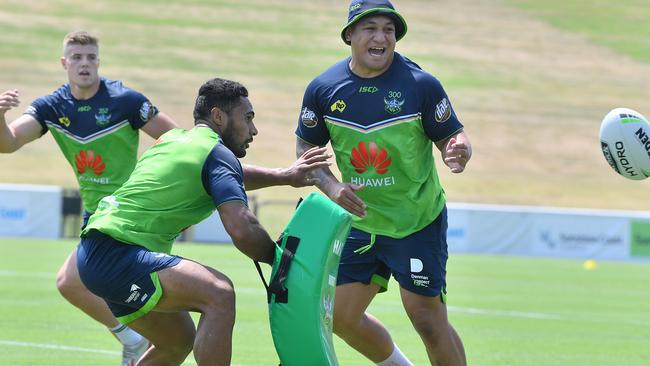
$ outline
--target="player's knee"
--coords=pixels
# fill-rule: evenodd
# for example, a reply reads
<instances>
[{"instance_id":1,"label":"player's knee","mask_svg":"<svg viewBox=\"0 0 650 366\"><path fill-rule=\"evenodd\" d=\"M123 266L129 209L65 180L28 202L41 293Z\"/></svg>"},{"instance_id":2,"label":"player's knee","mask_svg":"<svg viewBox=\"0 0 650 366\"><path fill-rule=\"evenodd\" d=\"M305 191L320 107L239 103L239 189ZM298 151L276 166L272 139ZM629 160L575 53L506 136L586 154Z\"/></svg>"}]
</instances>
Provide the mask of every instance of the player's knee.
<instances>
[{"instance_id":1,"label":"player's knee","mask_svg":"<svg viewBox=\"0 0 650 366\"><path fill-rule=\"evenodd\" d=\"M75 293L79 287L76 281L68 274L67 268L65 265L58 271L56 279L56 284L57 288L61 295L67 298Z\"/></svg>"},{"instance_id":2,"label":"player's knee","mask_svg":"<svg viewBox=\"0 0 650 366\"><path fill-rule=\"evenodd\" d=\"M408 314L413 326L418 333L429 345L434 346L450 335L448 321L445 319L437 319L431 312L421 311Z\"/></svg>"},{"instance_id":3,"label":"player's knee","mask_svg":"<svg viewBox=\"0 0 650 366\"><path fill-rule=\"evenodd\" d=\"M334 333L340 336L348 333L352 331L358 327L360 323L360 317L356 314L352 314L343 310L341 311L335 311L334 314L333 325L333 329Z\"/></svg>"},{"instance_id":4,"label":"player's knee","mask_svg":"<svg viewBox=\"0 0 650 366\"><path fill-rule=\"evenodd\" d=\"M235 300L235 296L234 285L230 279L226 277L222 279L221 278L214 281L212 286L213 288L213 301L215 302L234 307Z\"/></svg>"},{"instance_id":5,"label":"player's knee","mask_svg":"<svg viewBox=\"0 0 650 366\"><path fill-rule=\"evenodd\" d=\"M212 283L208 296L208 304L209 311L215 312L227 317L232 317L234 320L235 308L235 295L234 286L231 280L227 278L223 279L219 278Z\"/></svg>"},{"instance_id":6,"label":"player's knee","mask_svg":"<svg viewBox=\"0 0 650 366\"><path fill-rule=\"evenodd\" d=\"M179 365L184 362L192 350L193 346L193 341L192 343L176 344L165 349L160 352L166 360L168 364Z\"/></svg>"},{"instance_id":7,"label":"player's knee","mask_svg":"<svg viewBox=\"0 0 650 366\"><path fill-rule=\"evenodd\" d=\"M188 321L184 321L180 322L175 326L173 334L169 334L162 338L156 339L154 342L156 353L160 355L160 362L165 361L165 364L179 365L185 360L192 350L194 345L196 334L196 330L193 322L188 317Z\"/></svg>"},{"instance_id":8,"label":"player's knee","mask_svg":"<svg viewBox=\"0 0 650 366\"><path fill-rule=\"evenodd\" d=\"M177 330L179 338L179 341L170 347L168 351L174 359L178 361L179 365L183 360L185 360L192 350L193 348L196 332L194 326L184 326Z\"/></svg>"}]
</instances>

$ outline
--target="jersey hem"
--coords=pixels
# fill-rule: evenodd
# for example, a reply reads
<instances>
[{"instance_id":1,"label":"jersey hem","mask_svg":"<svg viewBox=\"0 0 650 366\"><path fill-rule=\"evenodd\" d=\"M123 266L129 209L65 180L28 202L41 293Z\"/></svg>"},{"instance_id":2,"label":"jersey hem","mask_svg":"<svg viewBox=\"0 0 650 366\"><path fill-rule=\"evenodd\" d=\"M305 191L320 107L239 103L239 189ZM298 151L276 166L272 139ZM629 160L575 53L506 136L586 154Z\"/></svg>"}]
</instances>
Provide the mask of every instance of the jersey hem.
<instances>
[{"instance_id":1,"label":"jersey hem","mask_svg":"<svg viewBox=\"0 0 650 366\"><path fill-rule=\"evenodd\" d=\"M412 234L421 230L433 222L441 213L446 205L446 200L442 199L442 204L433 211L432 219L428 220L425 220L423 224L415 226L414 228L403 234L399 233L389 232L381 230L374 230L363 225L357 225L353 220L352 227L354 228L370 234L386 236L395 239L401 239Z\"/></svg>"}]
</instances>

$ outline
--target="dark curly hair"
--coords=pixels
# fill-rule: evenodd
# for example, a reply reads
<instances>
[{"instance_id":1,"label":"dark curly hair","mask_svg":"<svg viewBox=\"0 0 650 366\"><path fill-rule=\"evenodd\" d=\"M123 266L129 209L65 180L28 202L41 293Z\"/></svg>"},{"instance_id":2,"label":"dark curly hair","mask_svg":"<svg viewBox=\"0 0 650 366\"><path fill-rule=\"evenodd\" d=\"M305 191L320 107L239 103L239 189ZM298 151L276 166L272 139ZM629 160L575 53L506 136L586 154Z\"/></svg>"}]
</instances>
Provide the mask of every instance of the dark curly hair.
<instances>
[{"instance_id":1,"label":"dark curly hair","mask_svg":"<svg viewBox=\"0 0 650 366\"><path fill-rule=\"evenodd\" d=\"M204 83L200 88L196 100L193 115L195 121L202 119L207 119L213 107L217 107L226 113L229 113L231 109L237 106L240 97L248 97L248 90L241 84L234 81L218 78L214 78Z\"/></svg>"}]
</instances>

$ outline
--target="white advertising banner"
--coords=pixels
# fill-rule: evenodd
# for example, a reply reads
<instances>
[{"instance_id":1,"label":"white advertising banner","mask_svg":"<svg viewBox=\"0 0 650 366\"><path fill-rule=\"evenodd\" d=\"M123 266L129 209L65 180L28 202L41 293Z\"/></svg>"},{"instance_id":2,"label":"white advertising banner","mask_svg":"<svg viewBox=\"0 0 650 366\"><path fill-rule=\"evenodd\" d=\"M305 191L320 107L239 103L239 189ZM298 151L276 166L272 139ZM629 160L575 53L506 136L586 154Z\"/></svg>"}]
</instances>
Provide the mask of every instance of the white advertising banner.
<instances>
[{"instance_id":1,"label":"white advertising banner","mask_svg":"<svg viewBox=\"0 0 650 366\"><path fill-rule=\"evenodd\" d=\"M449 226L448 233L449 252L525 255L576 258L611 259L650 258L650 244L645 245L644 237L650 237L650 213L646 212L591 210L533 207L448 203Z\"/></svg>"},{"instance_id":2,"label":"white advertising banner","mask_svg":"<svg viewBox=\"0 0 650 366\"><path fill-rule=\"evenodd\" d=\"M526 213L505 211L491 211L476 210L470 212L470 228L468 237L471 243L471 250L477 252L495 254L503 253L514 254L526 254L530 241L529 218Z\"/></svg>"},{"instance_id":3,"label":"white advertising banner","mask_svg":"<svg viewBox=\"0 0 650 366\"><path fill-rule=\"evenodd\" d=\"M448 240L449 250L453 252L485 253L494 254L519 254L523 255L530 254L529 248L531 240L529 214L524 212L503 207L488 205L458 204L448 203ZM459 239L459 233L464 233Z\"/></svg>"},{"instance_id":4,"label":"white advertising banner","mask_svg":"<svg viewBox=\"0 0 650 366\"><path fill-rule=\"evenodd\" d=\"M556 214L540 214L534 219L532 249L531 254L545 256L592 258L624 259L629 257L629 219L621 217L615 217L569 214L560 215Z\"/></svg>"},{"instance_id":5,"label":"white advertising banner","mask_svg":"<svg viewBox=\"0 0 650 366\"><path fill-rule=\"evenodd\" d=\"M53 186L21 185L0 184L0 237L30 237L56 239L61 236L62 224L62 188Z\"/></svg>"}]
</instances>

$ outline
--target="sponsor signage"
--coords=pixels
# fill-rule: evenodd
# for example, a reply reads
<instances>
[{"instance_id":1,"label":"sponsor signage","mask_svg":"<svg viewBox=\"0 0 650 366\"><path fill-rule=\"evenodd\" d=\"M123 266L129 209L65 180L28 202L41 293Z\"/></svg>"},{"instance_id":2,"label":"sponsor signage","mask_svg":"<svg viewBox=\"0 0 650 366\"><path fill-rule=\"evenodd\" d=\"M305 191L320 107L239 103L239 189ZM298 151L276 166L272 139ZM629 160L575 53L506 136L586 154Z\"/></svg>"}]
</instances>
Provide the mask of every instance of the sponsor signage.
<instances>
[{"instance_id":1,"label":"sponsor signage","mask_svg":"<svg viewBox=\"0 0 650 366\"><path fill-rule=\"evenodd\" d=\"M628 244L627 233L628 219L617 217L601 217L586 215L552 215L546 214L536 217L533 229L533 254L538 255L568 257L593 258L610 258L615 259L628 257L627 248Z\"/></svg>"},{"instance_id":2,"label":"sponsor signage","mask_svg":"<svg viewBox=\"0 0 650 366\"><path fill-rule=\"evenodd\" d=\"M539 256L590 259L650 259L650 213L634 211L618 211L519 206L448 203L449 215L447 238L450 252Z\"/></svg>"}]
</instances>

